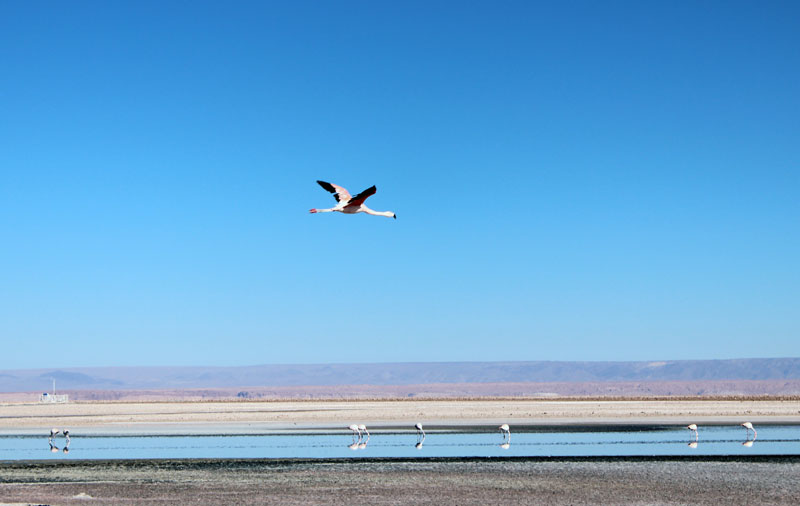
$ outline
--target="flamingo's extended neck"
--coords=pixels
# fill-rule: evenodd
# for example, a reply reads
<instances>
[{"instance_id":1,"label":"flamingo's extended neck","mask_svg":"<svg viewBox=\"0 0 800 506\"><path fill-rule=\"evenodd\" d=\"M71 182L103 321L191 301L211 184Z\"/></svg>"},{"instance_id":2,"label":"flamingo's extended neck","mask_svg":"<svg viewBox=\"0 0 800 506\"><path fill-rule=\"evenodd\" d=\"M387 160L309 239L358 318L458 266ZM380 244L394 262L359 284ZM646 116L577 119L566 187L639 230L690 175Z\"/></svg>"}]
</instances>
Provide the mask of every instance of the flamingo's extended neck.
<instances>
[{"instance_id":1,"label":"flamingo's extended neck","mask_svg":"<svg viewBox=\"0 0 800 506\"><path fill-rule=\"evenodd\" d=\"M397 219L396 218L396 214L390 211L378 212L380 211L375 211L362 204L361 209L361 211L371 215L388 217Z\"/></svg>"}]
</instances>

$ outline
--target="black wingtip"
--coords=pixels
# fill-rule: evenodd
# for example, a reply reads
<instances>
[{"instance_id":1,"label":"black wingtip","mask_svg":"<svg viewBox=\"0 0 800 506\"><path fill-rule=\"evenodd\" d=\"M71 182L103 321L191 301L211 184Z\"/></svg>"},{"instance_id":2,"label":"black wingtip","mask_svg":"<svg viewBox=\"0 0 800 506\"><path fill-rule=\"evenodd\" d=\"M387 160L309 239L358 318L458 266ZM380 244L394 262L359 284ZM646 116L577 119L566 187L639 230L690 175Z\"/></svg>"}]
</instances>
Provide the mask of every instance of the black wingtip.
<instances>
[{"instance_id":1,"label":"black wingtip","mask_svg":"<svg viewBox=\"0 0 800 506\"><path fill-rule=\"evenodd\" d=\"M393 218L396 219L397 219L397 218L396 214L393 214Z\"/></svg>"},{"instance_id":2,"label":"black wingtip","mask_svg":"<svg viewBox=\"0 0 800 506\"><path fill-rule=\"evenodd\" d=\"M336 193L336 189L330 183L323 181L319 180L315 181L324 189L329 192L332 193Z\"/></svg>"}]
</instances>

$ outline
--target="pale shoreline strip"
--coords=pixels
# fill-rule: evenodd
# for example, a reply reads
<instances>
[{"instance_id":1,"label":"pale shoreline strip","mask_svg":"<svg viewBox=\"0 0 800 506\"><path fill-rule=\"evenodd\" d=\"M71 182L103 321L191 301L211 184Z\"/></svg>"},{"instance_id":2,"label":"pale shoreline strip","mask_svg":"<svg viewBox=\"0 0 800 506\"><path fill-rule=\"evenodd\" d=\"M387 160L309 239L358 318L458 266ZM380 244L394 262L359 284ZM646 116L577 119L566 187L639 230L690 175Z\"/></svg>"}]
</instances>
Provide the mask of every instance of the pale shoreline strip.
<instances>
[{"instance_id":1,"label":"pale shoreline strip","mask_svg":"<svg viewBox=\"0 0 800 506\"><path fill-rule=\"evenodd\" d=\"M329 430L355 423L364 423L378 430L408 426L410 430L417 421L429 426L484 426L506 423L519 426L622 425L685 425L689 423L712 425L738 424L747 421L757 424L800 424L800 400L754 400L733 401L690 400L660 401L617 400L613 401L478 400L462 401L384 401L354 402L283 401L142 403L93 403L87 402L53 405L0 403L0 434L38 434L53 427L66 427L86 433L103 434L228 434Z\"/></svg>"}]
</instances>

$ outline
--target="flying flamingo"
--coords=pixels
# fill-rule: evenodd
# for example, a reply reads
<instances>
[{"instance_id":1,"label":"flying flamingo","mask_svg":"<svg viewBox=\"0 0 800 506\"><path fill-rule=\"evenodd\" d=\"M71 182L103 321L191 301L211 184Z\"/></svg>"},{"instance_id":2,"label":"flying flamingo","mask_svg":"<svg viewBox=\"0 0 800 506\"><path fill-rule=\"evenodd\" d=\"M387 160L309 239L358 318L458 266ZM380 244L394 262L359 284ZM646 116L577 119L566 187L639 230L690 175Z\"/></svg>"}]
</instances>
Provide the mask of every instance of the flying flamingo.
<instances>
[{"instance_id":1,"label":"flying flamingo","mask_svg":"<svg viewBox=\"0 0 800 506\"><path fill-rule=\"evenodd\" d=\"M754 428L751 422L745 422L740 425L744 426L749 437L749 431L752 430L754 434L753 440L755 440L757 436L756 430Z\"/></svg>"},{"instance_id":2,"label":"flying flamingo","mask_svg":"<svg viewBox=\"0 0 800 506\"><path fill-rule=\"evenodd\" d=\"M697 425L695 424L691 424L686 427L689 430L693 431L695 434L695 441L699 440L698 439L698 434Z\"/></svg>"},{"instance_id":3,"label":"flying flamingo","mask_svg":"<svg viewBox=\"0 0 800 506\"><path fill-rule=\"evenodd\" d=\"M317 183L325 190L333 194L338 204L332 208L324 209L318 209L314 208L310 209L310 213L329 212L341 212L347 214L353 214L363 212L372 215L390 217L396 219L396 214L390 211L378 212L367 207L364 203L367 198L376 193L376 185L371 187L352 197L347 190L340 186L326 182L317 180Z\"/></svg>"},{"instance_id":4,"label":"flying flamingo","mask_svg":"<svg viewBox=\"0 0 800 506\"><path fill-rule=\"evenodd\" d=\"M352 432L353 430L353 439L355 440L357 433L359 441L361 439L361 435L360 430L358 425L354 424L353 424L348 427Z\"/></svg>"},{"instance_id":5,"label":"flying flamingo","mask_svg":"<svg viewBox=\"0 0 800 506\"><path fill-rule=\"evenodd\" d=\"M510 443L510 429L508 424L503 424L499 427L499 431L504 432L504 441L506 437L507 434L508 440Z\"/></svg>"}]
</instances>

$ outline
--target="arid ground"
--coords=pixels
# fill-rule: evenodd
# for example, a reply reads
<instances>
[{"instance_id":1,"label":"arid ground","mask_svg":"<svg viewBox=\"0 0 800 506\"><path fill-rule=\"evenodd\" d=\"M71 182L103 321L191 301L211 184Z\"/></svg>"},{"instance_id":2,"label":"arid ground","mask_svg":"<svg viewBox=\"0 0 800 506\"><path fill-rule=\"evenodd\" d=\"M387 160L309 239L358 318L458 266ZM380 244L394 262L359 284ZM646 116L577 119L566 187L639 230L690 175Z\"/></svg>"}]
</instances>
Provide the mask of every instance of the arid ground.
<instances>
[{"instance_id":1,"label":"arid ground","mask_svg":"<svg viewBox=\"0 0 800 506\"><path fill-rule=\"evenodd\" d=\"M623 504L800 504L800 457L706 458L476 459L286 461L238 460L134 461L0 464L0 498L6 502L46 504L386 504Z\"/></svg>"}]
</instances>

